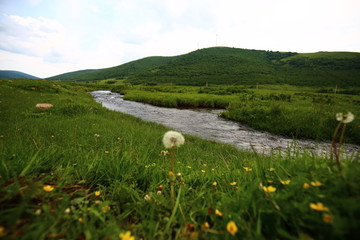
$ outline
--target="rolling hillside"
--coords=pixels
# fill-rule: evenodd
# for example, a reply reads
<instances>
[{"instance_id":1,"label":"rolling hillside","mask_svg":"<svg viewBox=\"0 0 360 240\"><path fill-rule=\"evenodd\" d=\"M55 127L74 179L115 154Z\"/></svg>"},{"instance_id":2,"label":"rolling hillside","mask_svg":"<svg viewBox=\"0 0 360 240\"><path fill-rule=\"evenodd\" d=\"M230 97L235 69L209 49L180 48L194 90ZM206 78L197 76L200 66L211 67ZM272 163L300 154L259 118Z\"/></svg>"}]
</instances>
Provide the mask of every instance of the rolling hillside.
<instances>
[{"instance_id":1,"label":"rolling hillside","mask_svg":"<svg viewBox=\"0 0 360 240\"><path fill-rule=\"evenodd\" d=\"M123 64L115 67L108 68L96 70L87 70L72 72L59 75L48 78L49 80L72 81L94 81L112 78L122 79L123 78L127 78L141 73L150 70L155 67L165 64L173 57L148 57L142 59Z\"/></svg>"},{"instance_id":2,"label":"rolling hillside","mask_svg":"<svg viewBox=\"0 0 360 240\"><path fill-rule=\"evenodd\" d=\"M132 84L148 84L171 83L181 85L230 84L281 84L283 83L295 85L312 86L330 86L339 85L345 87L360 86L360 53L344 52L292 53L294 52L278 52L221 47L215 47L199 50L186 54L174 57L150 57L134 61L115 67L97 70L83 73L71 74L64 78L57 76L48 79L52 80L73 81L93 81L112 78L120 79Z\"/></svg>"},{"instance_id":3,"label":"rolling hillside","mask_svg":"<svg viewBox=\"0 0 360 240\"><path fill-rule=\"evenodd\" d=\"M0 78L7 79L39 79L39 78L22 72L9 70L0 70Z\"/></svg>"}]
</instances>

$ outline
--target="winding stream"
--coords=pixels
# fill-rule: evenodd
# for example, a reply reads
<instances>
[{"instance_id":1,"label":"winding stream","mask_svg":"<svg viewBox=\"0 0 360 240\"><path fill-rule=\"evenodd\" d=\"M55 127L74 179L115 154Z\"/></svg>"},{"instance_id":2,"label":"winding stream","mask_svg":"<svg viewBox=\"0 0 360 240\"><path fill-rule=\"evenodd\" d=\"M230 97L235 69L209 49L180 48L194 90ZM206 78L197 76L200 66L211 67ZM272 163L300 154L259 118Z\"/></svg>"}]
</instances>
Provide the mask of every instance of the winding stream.
<instances>
[{"instance_id":1,"label":"winding stream","mask_svg":"<svg viewBox=\"0 0 360 240\"><path fill-rule=\"evenodd\" d=\"M196 136L204 139L231 144L242 150L257 151L255 152L268 154L274 151L287 152L290 146L292 150L297 150L301 151L306 150L314 153L318 155L328 154L330 143L326 142L317 142L309 140L296 140L255 130L232 121L224 119L218 116L222 110L209 110L205 109L195 110L168 108L154 106L147 104L124 100L120 94L107 91L95 91L91 93L95 100L100 103L105 107L109 109L129 114L140 118L144 120L158 123L166 126L183 133ZM360 146L348 144L346 147L347 154L359 154Z\"/></svg>"}]
</instances>

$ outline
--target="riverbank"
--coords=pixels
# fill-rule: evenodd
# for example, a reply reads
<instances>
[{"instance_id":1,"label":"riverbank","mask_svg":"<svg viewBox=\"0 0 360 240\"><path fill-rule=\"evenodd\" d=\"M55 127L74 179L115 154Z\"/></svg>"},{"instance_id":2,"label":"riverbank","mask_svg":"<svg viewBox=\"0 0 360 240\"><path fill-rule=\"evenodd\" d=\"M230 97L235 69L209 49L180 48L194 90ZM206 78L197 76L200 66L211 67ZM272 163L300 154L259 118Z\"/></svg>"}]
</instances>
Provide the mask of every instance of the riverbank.
<instances>
[{"instance_id":1,"label":"riverbank","mask_svg":"<svg viewBox=\"0 0 360 240\"><path fill-rule=\"evenodd\" d=\"M218 116L224 111L219 110L201 109L194 110L188 109L165 108L124 100L122 95L108 91L95 91L91 93L95 100L100 103L106 108L139 117L144 120L161 124L181 132L199 137L205 139L235 145L239 150L254 151L261 153L269 154L276 153L301 153L305 151L320 156L329 156L331 142L319 142L308 140L297 140L256 130L232 121L226 120ZM346 149L345 157L355 156L359 154L360 146L348 144L343 148Z\"/></svg>"},{"instance_id":2,"label":"riverbank","mask_svg":"<svg viewBox=\"0 0 360 240\"><path fill-rule=\"evenodd\" d=\"M162 137L169 128L124 114L107 110L96 103L88 92L94 90L91 86L32 80L9 81L1 79L0 90L1 101L0 148L0 236L5 239L49 239L54 238L77 239L119 239L119 234L129 233L137 239L232 239L236 238L255 239L309 238L318 239L352 239L358 235L360 227L359 184L360 165L358 161L341 161L342 173L328 158L321 158L308 154L300 156L296 155L283 157L279 155L269 156L240 151L234 147L185 135L185 144L175 150L175 208L171 202L169 178L171 155L164 155L165 148L162 143ZM51 103L54 107L45 111L34 108L37 103Z\"/></svg>"},{"instance_id":3,"label":"riverbank","mask_svg":"<svg viewBox=\"0 0 360 240\"><path fill-rule=\"evenodd\" d=\"M337 126L337 122L335 118L336 113L341 112L345 113L350 112L357 116L360 116L360 96L329 93L320 93L324 89L312 89L292 86L290 87L283 86L263 88L251 88L244 86L191 87L185 86L140 86L131 88L115 87L111 90L125 94L125 99L128 100L146 103L158 106L180 108L219 108L226 109L222 115L224 117L255 129L269 132L273 134L287 136L294 139L310 139L318 141L331 141L334 130ZM360 144L360 119L355 117L354 123L347 125L347 135L345 141L346 143Z\"/></svg>"}]
</instances>

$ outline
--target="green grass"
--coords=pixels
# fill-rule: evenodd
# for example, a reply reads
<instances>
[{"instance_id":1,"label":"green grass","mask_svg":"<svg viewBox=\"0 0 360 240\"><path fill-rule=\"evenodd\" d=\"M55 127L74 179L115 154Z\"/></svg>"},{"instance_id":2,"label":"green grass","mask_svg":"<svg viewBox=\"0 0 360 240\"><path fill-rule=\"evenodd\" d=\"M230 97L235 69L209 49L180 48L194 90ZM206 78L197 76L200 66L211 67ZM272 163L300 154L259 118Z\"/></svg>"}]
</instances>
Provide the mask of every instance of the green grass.
<instances>
[{"instance_id":1,"label":"green grass","mask_svg":"<svg viewBox=\"0 0 360 240\"><path fill-rule=\"evenodd\" d=\"M212 108L227 109L222 114L223 117L239 122L259 130L264 130L276 134L287 136L298 139L301 138L328 141L332 140L332 133L337 124L335 118L336 112L352 112L356 116L360 116L360 96L329 93L317 93L323 90L319 88L298 87L286 85L261 85L256 88L245 86L218 86L208 87L162 86L144 86L118 89L114 88L112 90L125 93L125 99L135 101L147 103L154 105L167 107L190 108ZM360 143L359 119L355 118L353 124L348 126L348 133L345 139L346 143ZM350 90L342 89L338 89L337 92L345 92Z\"/></svg>"},{"instance_id":2,"label":"green grass","mask_svg":"<svg viewBox=\"0 0 360 240\"><path fill-rule=\"evenodd\" d=\"M93 86L28 80L0 81L0 159L0 234L3 239L119 239L119 234L128 231L138 239L241 239L354 239L359 235L360 210L359 159L342 161L343 169L342 177L329 159L318 158L309 154L300 155L266 156L240 151L231 146L212 142L185 135L186 143L175 151L176 172L182 172L182 177L176 177L176 206L172 207L170 196L168 174L170 167L170 158L161 156L163 135L168 129L154 123L145 122L131 116L104 109L87 93ZM234 221L239 229L234 237L227 232L226 226L229 221ZM308 204L322 202L330 211L324 212L311 209ZM52 103L54 107L46 111L35 110L35 103ZM266 194L260 185L276 187L276 192ZM303 184L320 181L323 185L304 188ZM42 188L47 185L53 186L55 190L48 192ZM323 213L331 216L332 221L324 222ZM164 186L161 195L156 195L160 185ZM282 180L291 180L288 185L281 184ZM152 196L150 201L143 199L147 195ZM243 167L249 167L252 171L246 171ZM209 228L204 228L207 221Z\"/></svg>"}]
</instances>

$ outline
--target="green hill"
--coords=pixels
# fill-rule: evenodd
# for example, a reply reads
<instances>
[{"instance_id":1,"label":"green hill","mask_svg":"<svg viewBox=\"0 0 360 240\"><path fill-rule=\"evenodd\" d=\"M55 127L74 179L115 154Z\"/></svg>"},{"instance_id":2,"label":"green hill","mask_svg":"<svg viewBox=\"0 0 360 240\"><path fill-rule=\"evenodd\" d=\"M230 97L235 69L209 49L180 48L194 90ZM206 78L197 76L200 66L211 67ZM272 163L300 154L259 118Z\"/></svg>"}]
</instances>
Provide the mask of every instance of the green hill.
<instances>
[{"instance_id":1,"label":"green hill","mask_svg":"<svg viewBox=\"0 0 360 240\"><path fill-rule=\"evenodd\" d=\"M134 75L138 74L151 69L158 66L166 63L174 57L148 57L142 59L123 64L115 67L108 68L96 70L90 70L78 71L59 75L48 78L50 80L73 81L96 81L106 79L115 78L120 79L127 78Z\"/></svg>"},{"instance_id":2,"label":"green hill","mask_svg":"<svg viewBox=\"0 0 360 240\"><path fill-rule=\"evenodd\" d=\"M222 47L214 47L199 50L175 57L150 57L134 61L115 67L78 74L73 74L64 79L60 79L56 76L49 79L52 80L58 79L65 81L93 81L113 78L122 79L131 84L148 84L171 83L179 85L232 84L287 84L309 86L330 86L339 85L343 87L356 86L360 86L360 53L348 52L329 52L307 53L279 52Z\"/></svg>"},{"instance_id":3,"label":"green hill","mask_svg":"<svg viewBox=\"0 0 360 240\"><path fill-rule=\"evenodd\" d=\"M22 72L9 70L0 70L0 78L5 79L39 79L39 78Z\"/></svg>"}]
</instances>

